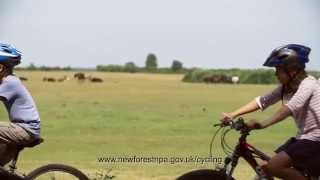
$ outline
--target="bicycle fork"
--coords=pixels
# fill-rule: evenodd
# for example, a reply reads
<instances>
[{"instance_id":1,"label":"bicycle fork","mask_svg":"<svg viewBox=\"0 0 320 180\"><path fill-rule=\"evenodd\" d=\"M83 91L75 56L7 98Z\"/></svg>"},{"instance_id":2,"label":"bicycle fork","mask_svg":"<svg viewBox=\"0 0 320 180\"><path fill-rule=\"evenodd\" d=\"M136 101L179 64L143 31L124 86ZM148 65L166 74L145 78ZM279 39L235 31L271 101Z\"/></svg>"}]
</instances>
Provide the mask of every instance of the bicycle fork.
<instances>
[{"instance_id":1,"label":"bicycle fork","mask_svg":"<svg viewBox=\"0 0 320 180\"><path fill-rule=\"evenodd\" d=\"M226 177L227 175L226 180L232 180L232 175L236 166L237 166L238 162L240 156L236 153L235 153L231 156L233 157L229 157L225 158L225 165Z\"/></svg>"}]
</instances>

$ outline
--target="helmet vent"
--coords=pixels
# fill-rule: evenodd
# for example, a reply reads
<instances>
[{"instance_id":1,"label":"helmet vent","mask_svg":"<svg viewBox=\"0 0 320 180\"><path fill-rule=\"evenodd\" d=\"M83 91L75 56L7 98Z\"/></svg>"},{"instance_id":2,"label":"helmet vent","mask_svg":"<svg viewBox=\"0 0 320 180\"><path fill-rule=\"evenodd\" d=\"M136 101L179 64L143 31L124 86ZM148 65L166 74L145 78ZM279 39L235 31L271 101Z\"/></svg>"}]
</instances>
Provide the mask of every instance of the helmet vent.
<instances>
[{"instance_id":1,"label":"helmet vent","mask_svg":"<svg viewBox=\"0 0 320 180\"><path fill-rule=\"evenodd\" d=\"M285 54L284 54L280 56L279 55L279 59L284 59L289 56Z\"/></svg>"},{"instance_id":2,"label":"helmet vent","mask_svg":"<svg viewBox=\"0 0 320 180\"><path fill-rule=\"evenodd\" d=\"M11 51L7 49L3 49L3 51L7 53L11 53Z\"/></svg>"}]
</instances>

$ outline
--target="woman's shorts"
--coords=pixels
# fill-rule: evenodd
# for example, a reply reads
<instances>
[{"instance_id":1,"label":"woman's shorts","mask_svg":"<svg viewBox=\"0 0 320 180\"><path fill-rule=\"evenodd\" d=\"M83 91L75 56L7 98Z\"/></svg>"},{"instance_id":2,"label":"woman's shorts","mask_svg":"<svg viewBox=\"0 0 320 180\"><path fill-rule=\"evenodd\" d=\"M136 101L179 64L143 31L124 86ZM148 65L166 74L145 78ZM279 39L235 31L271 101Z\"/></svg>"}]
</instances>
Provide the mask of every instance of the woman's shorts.
<instances>
[{"instance_id":1,"label":"woman's shorts","mask_svg":"<svg viewBox=\"0 0 320 180\"><path fill-rule=\"evenodd\" d=\"M279 147L275 152L278 153L282 151L286 152L289 155L293 162L293 166L300 171L309 175L316 176L320 176L320 142L303 139L290 138L287 142Z\"/></svg>"}]
</instances>

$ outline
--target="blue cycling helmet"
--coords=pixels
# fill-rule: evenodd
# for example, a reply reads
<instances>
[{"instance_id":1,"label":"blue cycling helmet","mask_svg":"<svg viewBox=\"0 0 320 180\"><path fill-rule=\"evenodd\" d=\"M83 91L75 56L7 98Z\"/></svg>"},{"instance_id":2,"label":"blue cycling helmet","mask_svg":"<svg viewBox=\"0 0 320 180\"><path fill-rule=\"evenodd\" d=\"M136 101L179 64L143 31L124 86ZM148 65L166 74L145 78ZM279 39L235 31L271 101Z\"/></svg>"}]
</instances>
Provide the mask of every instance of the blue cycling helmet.
<instances>
[{"instance_id":1,"label":"blue cycling helmet","mask_svg":"<svg viewBox=\"0 0 320 180\"><path fill-rule=\"evenodd\" d=\"M290 68L303 69L305 68L305 64L309 62L309 57L308 57L311 50L311 48L302 45L296 44L287 44L289 45L282 46L275 49L272 52L264 63L263 66L272 67L281 66L290 69Z\"/></svg>"},{"instance_id":2,"label":"blue cycling helmet","mask_svg":"<svg viewBox=\"0 0 320 180\"><path fill-rule=\"evenodd\" d=\"M13 67L19 64L20 64L21 60L22 53L18 50L12 46L8 44L0 43L0 64L2 64L9 67Z\"/></svg>"}]
</instances>

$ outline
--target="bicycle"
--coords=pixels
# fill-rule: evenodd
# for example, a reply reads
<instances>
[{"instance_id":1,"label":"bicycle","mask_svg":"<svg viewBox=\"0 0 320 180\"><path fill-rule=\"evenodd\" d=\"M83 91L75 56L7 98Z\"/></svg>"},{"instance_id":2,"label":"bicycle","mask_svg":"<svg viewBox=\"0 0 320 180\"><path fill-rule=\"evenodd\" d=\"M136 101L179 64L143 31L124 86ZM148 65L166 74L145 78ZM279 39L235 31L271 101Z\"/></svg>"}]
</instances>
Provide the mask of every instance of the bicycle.
<instances>
[{"instance_id":1,"label":"bicycle","mask_svg":"<svg viewBox=\"0 0 320 180\"><path fill-rule=\"evenodd\" d=\"M68 165L60 164L50 164L42 166L30 172L29 174L25 175L19 175L14 172L17 168L16 164L18 160L19 154L24 148L30 148L36 146L40 144L44 141L42 138L38 138L40 139L37 139L33 142L29 144L22 146L23 145L18 146L18 150L15 155L9 166L8 170L3 167L0 168L0 179L13 180L51 180L49 179L56 180L89 180L89 178L83 173L79 170L75 168Z\"/></svg>"},{"instance_id":2,"label":"bicycle","mask_svg":"<svg viewBox=\"0 0 320 180\"><path fill-rule=\"evenodd\" d=\"M212 146L215 138L218 133L222 128L221 144L222 148L226 153L228 150L232 150L231 156L227 156L225 159L224 164L222 168L210 169L203 169L191 171L184 174L177 178L176 180L236 180L232 176L235 169L238 163L239 158L242 157L250 166L255 171L256 175L255 179L262 180L273 180L273 178L266 175L261 168L256 159L258 158L266 162L270 160L270 157L265 154L261 151L251 145L247 143L246 139L250 131L244 122L244 121L241 117L236 121L232 121L228 123L220 123L213 126L220 127L213 136L210 147L210 153L211 155ZM230 148L226 143L225 138L226 134L233 129L240 132L241 136L240 136L237 144L234 149ZM312 177L306 173L301 172L310 180L320 180L320 177Z\"/></svg>"}]
</instances>

